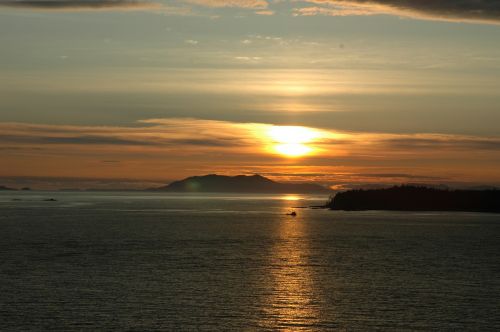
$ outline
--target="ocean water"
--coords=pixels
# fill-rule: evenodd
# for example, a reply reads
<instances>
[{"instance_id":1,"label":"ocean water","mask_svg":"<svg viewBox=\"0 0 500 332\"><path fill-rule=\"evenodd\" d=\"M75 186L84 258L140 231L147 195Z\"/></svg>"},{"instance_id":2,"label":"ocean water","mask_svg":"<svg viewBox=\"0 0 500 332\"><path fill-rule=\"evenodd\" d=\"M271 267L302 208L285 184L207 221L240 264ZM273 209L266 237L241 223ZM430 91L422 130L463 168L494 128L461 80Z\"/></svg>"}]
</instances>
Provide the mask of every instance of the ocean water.
<instances>
[{"instance_id":1,"label":"ocean water","mask_svg":"<svg viewBox=\"0 0 500 332\"><path fill-rule=\"evenodd\" d=\"M100 330L165 331L420 331L500 331L500 215L464 213L346 212L294 208L298 215L294 218L285 214L295 207L322 203L327 198L295 195L175 195L156 193L137 193L5 192L0 194L0 331L56 330L65 331ZM55 202L43 200L55 197Z\"/></svg>"}]
</instances>

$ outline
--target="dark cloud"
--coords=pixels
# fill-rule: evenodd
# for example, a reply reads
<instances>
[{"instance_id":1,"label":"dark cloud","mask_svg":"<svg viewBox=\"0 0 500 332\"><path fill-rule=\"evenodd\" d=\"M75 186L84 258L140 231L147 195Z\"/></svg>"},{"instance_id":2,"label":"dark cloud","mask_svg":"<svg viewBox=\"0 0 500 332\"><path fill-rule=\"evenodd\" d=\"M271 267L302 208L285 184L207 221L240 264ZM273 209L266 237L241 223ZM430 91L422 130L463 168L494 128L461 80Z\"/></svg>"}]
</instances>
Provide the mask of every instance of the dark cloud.
<instances>
[{"instance_id":1,"label":"dark cloud","mask_svg":"<svg viewBox=\"0 0 500 332\"><path fill-rule=\"evenodd\" d=\"M53 10L94 9L126 8L144 8L156 6L153 2L149 1L133 0L0 0L0 6L19 8L27 8Z\"/></svg>"},{"instance_id":2,"label":"dark cloud","mask_svg":"<svg viewBox=\"0 0 500 332\"><path fill-rule=\"evenodd\" d=\"M94 136L90 135L74 136L27 136L5 135L0 135L0 139L4 142L19 143L44 144L69 144L84 145L88 144L93 145L156 145L156 143L147 141L138 141L125 139L106 136Z\"/></svg>"},{"instance_id":3,"label":"dark cloud","mask_svg":"<svg viewBox=\"0 0 500 332\"><path fill-rule=\"evenodd\" d=\"M185 145L211 147L209 146L218 147L226 147L247 146L244 143L234 139L215 138L213 139L180 139L168 140L166 143L174 145Z\"/></svg>"},{"instance_id":4,"label":"dark cloud","mask_svg":"<svg viewBox=\"0 0 500 332\"><path fill-rule=\"evenodd\" d=\"M433 176L419 175L403 173L337 173L332 171L324 173L295 173L273 172L262 172L262 175L267 176L279 177L296 178L305 178L310 182L312 178L320 182L329 181L333 183L333 184L337 184L340 179L347 178L364 178L387 179L395 179L418 180L441 180L444 178Z\"/></svg>"},{"instance_id":5,"label":"dark cloud","mask_svg":"<svg viewBox=\"0 0 500 332\"><path fill-rule=\"evenodd\" d=\"M443 178L439 177L429 176L417 175L401 173L369 173L367 174L363 173L359 173L357 174L353 174L360 177L377 178L403 178L410 179L431 180L440 180Z\"/></svg>"},{"instance_id":6,"label":"dark cloud","mask_svg":"<svg viewBox=\"0 0 500 332\"><path fill-rule=\"evenodd\" d=\"M144 138L142 139L129 139L118 137L109 136L91 135L63 136L31 136L9 135L0 135L1 142L29 144L62 144L85 145L129 145L152 146L189 146L212 147L229 147L246 146L246 143L233 139L217 138L199 139L179 139L175 138L151 139Z\"/></svg>"},{"instance_id":7,"label":"dark cloud","mask_svg":"<svg viewBox=\"0 0 500 332\"><path fill-rule=\"evenodd\" d=\"M309 8L309 14L306 10L303 14L350 15L367 15L379 13L445 20L486 21L496 23L500 23L500 1L496 0L304 0L319 5L333 6L334 9L326 7L317 7Z\"/></svg>"},{"instance_id":8,"label":"dark cloud","mask_svg":"<svg viewBox=\"0 0 500 332\"><path fill-rule=\"evenodd\" d=\"M485 150L500 151L500 139L466 138L443 139L437 138L408 138L402 137L400 138L395 138L384 140L388 145L393 148L413 150L418 149L423 149L427 150L432 149L441 148L453 150Z\"/></svg>"},{"instance_id":9,"label":"dark cloud","mask_svg":"<svg viewBox=\"0 0 500 332\"><path fill-rule=\"evenodd\" d=\"M98 136L76 136L74 137L39 137L38 139L44 143L53 144L87 144L108 145L106 144L115 145L154 145L154 143L141 141L137 141L119 138Z\"/></svg>"},{"instance_id":10,"label":"dark cloud","mask_svg":"<svg viewBox=\"0 0 500 332\"><path fill-rule=\"evenodd\" d=\"M0 151L15 151L32 150L42 150L42 148L38 147L28 147L10 146L0 146Z\"/></svg>"},{"instance_id":11,"label":"dark cloud","mask_svg":"<svg viewBox=\"0 0 500 332\"><path fill-rule=\"evenodd\" d=\"M370 2L387 5L400 9L419 12L439 17L457 19L463 18L464 19L491 20L500 21L500 1L496 0L423 0L378 0L374 1L357 1L360 2Z\"/></svg>"},{"instance_id":12,"label":"dark cloud","mask_svg":"<svg viewBox=\"0 0 500 332\"><path fill-rule=\"evenodd\" d=\"M262 172L259 174L266 176L285 177L283 176L290 177L330 177L332 173L327 174L323 173L292 173L272 172Z\"/></svg>"}]
</instances>

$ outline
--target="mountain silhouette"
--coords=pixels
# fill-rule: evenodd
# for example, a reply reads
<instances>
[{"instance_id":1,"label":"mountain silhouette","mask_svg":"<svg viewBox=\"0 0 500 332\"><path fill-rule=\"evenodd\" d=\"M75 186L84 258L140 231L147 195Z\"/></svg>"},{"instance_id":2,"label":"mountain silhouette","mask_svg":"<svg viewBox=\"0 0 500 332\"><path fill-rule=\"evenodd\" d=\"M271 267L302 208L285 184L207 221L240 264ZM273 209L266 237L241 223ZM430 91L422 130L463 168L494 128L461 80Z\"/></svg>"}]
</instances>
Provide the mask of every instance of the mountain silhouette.
<instances>
[{"instance_id":1,"label":"mountain silhouette","mask_svg":"<svg viewBox=\"0 0 500 332\"><path fill-rule=\"evenodd\" d=\"M397 186L385 189L354 190L338 193L326 204L326 207L335 210L361 211L362 210L386 210L409 211L443 211L500 212L500 190L446 190L434 188L411 186Z\"/></svg>"},{"instance_id":2,"label":"mountain silhouette","mask_svg":"<svg viewBox=\"0 0 500 332\"><path fill-rule=\"evenodd\" d=\"M259 175L245 176L246 175L230 176L211 174L210 175L189 177L182 180L173 182L166 186L153 189L158 191L175 192L221 192L244 193L287 193L291 194L318 193L331 193L330 190L320 185L303 183L304 184L279 183Z\"/></svg>"}]
</instances>

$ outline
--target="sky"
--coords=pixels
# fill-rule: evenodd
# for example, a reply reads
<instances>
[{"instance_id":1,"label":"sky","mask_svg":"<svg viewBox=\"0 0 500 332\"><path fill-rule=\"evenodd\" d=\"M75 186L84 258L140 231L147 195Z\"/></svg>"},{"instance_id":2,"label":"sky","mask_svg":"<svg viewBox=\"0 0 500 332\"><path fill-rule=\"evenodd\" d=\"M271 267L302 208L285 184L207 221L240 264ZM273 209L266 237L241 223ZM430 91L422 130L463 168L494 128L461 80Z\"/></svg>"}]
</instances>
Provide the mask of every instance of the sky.
<instances>
[{"instance_id":1,"label":"sky","mask_svg":"<svg viewBox=\"0 0 500 332\"><path fill-rule=\"evenodd\" d=\"M41 188L149 188L189 176L215 173L230 175L258 173L279 181L315 182L341 189L401 183L447 184L457 186L500 185L500 1L468 0L457 1L325 0L208 0L148 1L98 0L0 0L0 185Z\"/></svg>"}]
</instances>

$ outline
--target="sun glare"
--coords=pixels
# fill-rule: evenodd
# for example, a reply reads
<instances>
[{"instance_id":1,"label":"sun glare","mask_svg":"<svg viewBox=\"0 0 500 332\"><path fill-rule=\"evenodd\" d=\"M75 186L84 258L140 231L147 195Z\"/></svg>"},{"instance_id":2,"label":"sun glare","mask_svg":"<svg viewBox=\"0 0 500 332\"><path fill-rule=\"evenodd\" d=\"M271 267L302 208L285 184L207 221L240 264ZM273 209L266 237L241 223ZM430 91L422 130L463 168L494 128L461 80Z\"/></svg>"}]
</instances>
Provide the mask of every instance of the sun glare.
<instances>
[{"instance_id":1,"label":"sun glare","mask_svg":"<svg viewBox=\"0 0 500 332\"><path fill-rule=\"evenodd\" d=\"M277 142L284 144L302 144L310 142L319 137L319 133L311 129L305 127L295 126L273 126L269 131L270 137Z\"/></svg>"},{"instance_id":2,"label":"sun glare","mask_svg":"<svg viewBox=\"0 0 500 332\"><path fill-rule=\"evenodd\" d=\"M307 155L313 153L313 148L307 145L320 137L320 132L305 127L295 126L274 126L269 129L268 134L273 142L273 148L275 152L288 157L298 157Z\"/></svg>"},{"instance_id":3,"label":"sun glare","mask_svg":"<svg viewBox=\"0 0 500 332\"><path fill-rule=\"evenodd\" d=\"M306 155L312 151L312 149L303 144L278 144L273 148L279 153L286 156L293 157L298 157Z\"/></svg>"}]
</instances>

